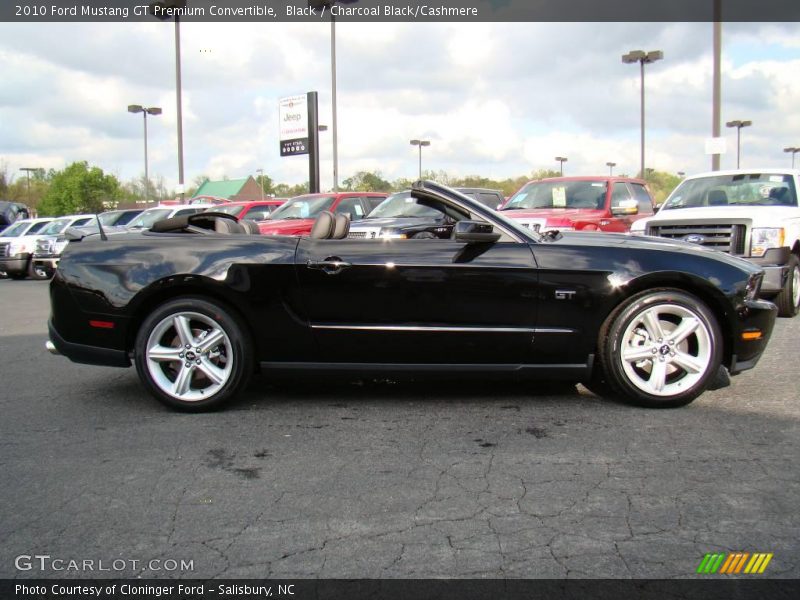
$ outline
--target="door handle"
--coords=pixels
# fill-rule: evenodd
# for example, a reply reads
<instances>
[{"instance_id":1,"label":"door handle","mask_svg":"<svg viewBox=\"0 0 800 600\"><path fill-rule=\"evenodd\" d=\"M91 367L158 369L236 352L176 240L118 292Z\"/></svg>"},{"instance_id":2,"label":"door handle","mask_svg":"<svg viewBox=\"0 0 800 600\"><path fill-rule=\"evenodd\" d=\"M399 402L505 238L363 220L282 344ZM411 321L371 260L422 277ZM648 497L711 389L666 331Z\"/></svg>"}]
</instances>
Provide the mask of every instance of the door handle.
<instances>
[{"instance_id":1,"label":"door handle","mask_svg":"<svg viewBox=\"0 0 800 600\"><path fill-rule=\"evenodd\" d=\"M339 273L343 270L352 266L351 263L346 262L338 257L328 257L323 260L307 260L307 268L317 270L321 270L329 275L334 275Z\"/></svg>"}]
</instances>

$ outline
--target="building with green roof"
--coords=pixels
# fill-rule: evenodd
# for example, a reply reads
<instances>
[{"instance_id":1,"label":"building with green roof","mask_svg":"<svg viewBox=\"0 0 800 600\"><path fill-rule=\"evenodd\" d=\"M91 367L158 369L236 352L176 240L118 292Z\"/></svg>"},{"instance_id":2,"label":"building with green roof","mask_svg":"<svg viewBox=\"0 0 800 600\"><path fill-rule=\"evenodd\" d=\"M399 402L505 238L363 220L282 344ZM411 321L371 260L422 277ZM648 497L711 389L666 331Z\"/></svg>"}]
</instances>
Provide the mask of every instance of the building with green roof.
<instances>
[{"instance_id":1,"label":"building with green roof","mask_svg":"<svg viewBox=\"0 0 800 600\"><path fill-rule=\"evenodd\" d=\"M206 179L198 188L193 197L194 198L205 196L220 198L224 198L231 201L254 201L262 199L262 190L254 178L250 176L246 178L214 181Z\"/></svg>"}]
</instances>

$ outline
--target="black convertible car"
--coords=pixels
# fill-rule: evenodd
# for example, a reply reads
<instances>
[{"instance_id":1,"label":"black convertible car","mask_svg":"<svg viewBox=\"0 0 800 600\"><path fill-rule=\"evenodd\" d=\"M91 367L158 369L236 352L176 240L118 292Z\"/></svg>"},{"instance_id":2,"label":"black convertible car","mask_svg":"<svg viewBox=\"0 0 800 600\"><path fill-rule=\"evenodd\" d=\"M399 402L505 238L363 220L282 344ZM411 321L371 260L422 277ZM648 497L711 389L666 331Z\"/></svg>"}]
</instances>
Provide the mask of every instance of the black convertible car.
<instances>
[{"instance_id":1,"label":"black convertible car","mask_svg":"<svg viewBox=\"0 0 800 600\"><path fill-rule=\"evenodd\" d=\"M254 371L304 371L506 373L510 376L581 381L597 393L652 407L682 406L732 374L754 367L769 340L777 307L758 298L761 270L742 260L681 242L606 234L552 232L541 237L451 189L429 182L418 182L412 194L456 218L451 239L349 239L346 218L322 213L309 237L259 236L227 214L205 213L161 221L145 232L71 241L51 284L50 350L81 363L126 367L133 362L145 387L166 405L198 411L219 405L242 389Z\"/></svg>"}]
</instances>

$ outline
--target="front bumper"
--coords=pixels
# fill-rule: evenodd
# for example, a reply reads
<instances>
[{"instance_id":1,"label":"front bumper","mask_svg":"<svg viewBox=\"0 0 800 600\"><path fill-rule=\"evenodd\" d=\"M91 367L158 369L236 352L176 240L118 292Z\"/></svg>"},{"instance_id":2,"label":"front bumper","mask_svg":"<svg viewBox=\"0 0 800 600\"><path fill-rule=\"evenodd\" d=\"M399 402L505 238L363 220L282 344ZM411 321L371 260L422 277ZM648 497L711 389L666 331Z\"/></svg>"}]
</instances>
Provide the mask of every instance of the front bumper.
<instances>
[{"instance_id":1,"label":"front bumper","mask_svg":"<svg viewBox=\"0 0 800 600\"><path fill-rule=\"evenodd\" d=\"M764 276L761 287L761 294L769 297L779 293L783 288L785 284L789 273L788 265L791 255L791 250L787 247L768 249L763 257L747 257L744 259L758 266L764 270Z\"/></svg>"},{"instance_id":2,"label":"front bumper","mask_svg":"<svg viewBox=\"0 0 800 600\"><path fill-rule=\"evenodd\" d=\"M27 254L22 255L16 255L12 257L4 258L0 258L0 271L12 274L23 273L27 272L29 256L31 255Z\"/></svg>"},{"instance_id":3,"label":"front bumper","mask_svg":"<svg viewBox=\"0 0 800 600\"><path fill-rule=\"evenodd\" d=\"M50 255L40 256L34 255L33 260L34 265L43 267L54 270L58 267L58 264L60 260L60 255Z\"/></svg>"},{"instance_id":4,"label":"front bumper","mask_svg":"<svg viewBox=\"0 0 800 600\"><path fill-rule=\"evenodd\" d=\"M735 328L730 361L727 368L732 376L741 372L755 367L764 351L770 338L778 312L777 306L770 302L763 300L746 301L744 306L739 312L738 327ZM744 339L745 335L754 333L759 331L762 335L757 339Z\"/></svg>"}]
</instances>

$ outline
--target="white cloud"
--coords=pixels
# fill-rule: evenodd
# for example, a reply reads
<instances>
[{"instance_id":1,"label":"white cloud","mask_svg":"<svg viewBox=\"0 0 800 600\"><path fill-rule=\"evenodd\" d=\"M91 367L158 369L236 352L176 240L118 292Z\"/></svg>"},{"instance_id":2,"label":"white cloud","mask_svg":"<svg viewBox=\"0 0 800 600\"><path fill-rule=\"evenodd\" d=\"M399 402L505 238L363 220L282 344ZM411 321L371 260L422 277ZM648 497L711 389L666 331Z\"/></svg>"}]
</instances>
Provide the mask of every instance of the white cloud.
<instances>
[{"instance_id":1,"label":"white cloud","mask_svg":"<svg viewBox=\"0 0 800 600\"><path fill-rule=\"evenodd\" d=\"M418 136L433 141L423 154L424 167L451 173L507 177L556 166L555 155L567 155L566 172L574 174L606 173L606 161L618 162L617 172L636 173L639 160L639 69L621 63L620 55L634 48L663 49L666 60L647 67L647 164L662 170L705 171L711 160L702 153L711 128L711 25L679 23L476 24L344 23L337 24L340 181L361 169L380 170L387 179L416 176L417 152L407 142ZM177 168L173 27L169 24L7 24L0 24L0 66L5 81L0 91L0 157L14 169L23 166L59 167L74 160L88 160L127 179L142 173L142 119L125 112L130 102L162 106L164 114L149 121L150 172L176 184ZM308 178L305 159L278 157L277 100L284 95L319 90L321 123L331 124L330 61L330 24L183 24L182 31L186 180L202 175L240 177L262 168L277 181L300 182ZM788 163L781 148L800 143L800 59L797 54L800 27L796 24L726 24L724 30L723 119L750 118L755 124L743 132L745 164L778 165ZM322 186L332 184L331 132L321 134Z\"/></svg>"}]
</instances>

